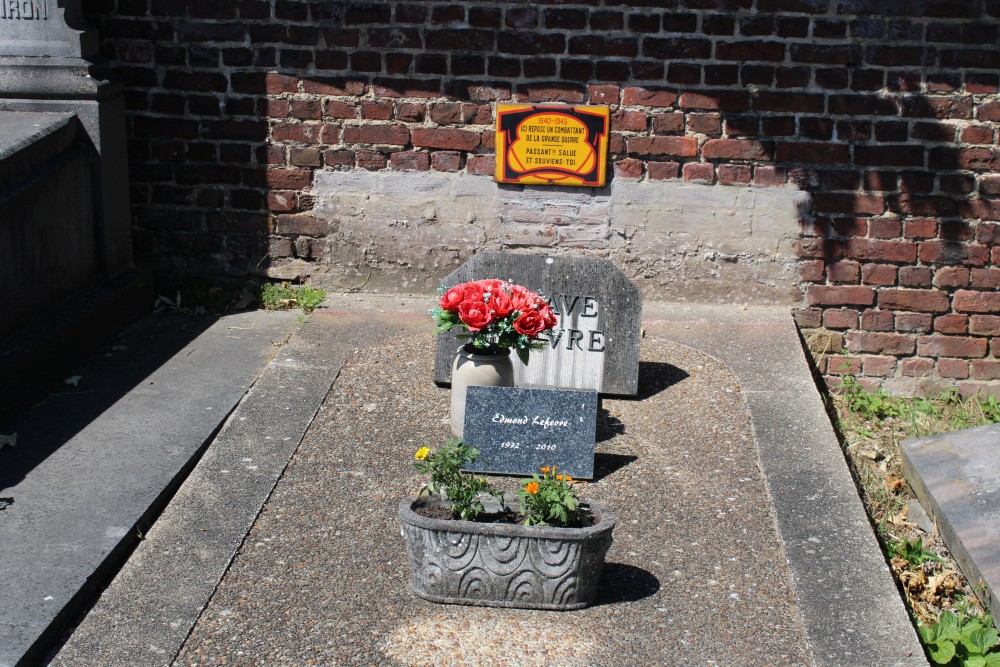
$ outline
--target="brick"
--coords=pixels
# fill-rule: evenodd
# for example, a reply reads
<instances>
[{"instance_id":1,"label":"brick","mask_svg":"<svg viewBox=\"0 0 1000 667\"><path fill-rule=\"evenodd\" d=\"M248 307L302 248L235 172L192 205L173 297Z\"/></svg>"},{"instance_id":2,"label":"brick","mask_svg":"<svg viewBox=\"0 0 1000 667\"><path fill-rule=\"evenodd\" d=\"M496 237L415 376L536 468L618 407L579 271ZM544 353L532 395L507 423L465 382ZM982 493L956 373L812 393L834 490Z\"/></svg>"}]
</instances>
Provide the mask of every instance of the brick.
<instances>
[{"instance_id":1,"label":"brick","mask_svg":"<svg viewBox=\"0 0 1000 667\"><path fill-rule=\"evenodd\" d=\"M652 180L664 180L680 177L680 164L676 162L657 162L651 161L646 163L646 172L648 177Z\"/></svg>"},{"instance_id":2,"label":"brick","mask_svg":"<svg viewBox=\"0 0 1000 667\"><path fill-rule=\"evenodd\" d=\"M890 241L856 238L849 238L844 242L845 256L854 259L909 263L913 262L916 258L916 243L901 241Z\"/></svg>"},{"instance_id":3,"label":"brick","mask_svg":"<svg viewBox=\"0 0 1000 667\"><path fill-rule=\"evenodd\" d=\"M778 142L776 146L776 159L783 162L833 164L848 164L850 159L849 146L845 144L840 144L820 142Z\"/></svg>"},{"instance_id":4,"label":"brick","mask_svg":"<svg viewBox=\"0 0 1000 667\"><path fill-rule=\"evenodd\" d=\"M697 109L731 111L741 112L749 110L749 94L742 91L703 91L701 92L684 92L679 99L679 104L682 109Z\"/></svg>"},{"instance_id":5,"label":"brick","mask_svg":"<svg viewBox=\"0 0 1000 667\"><path fill-rule=\"evenodd\" d=\"M685 118L683 113L679 112L673 113L656 113L652 114L652 132L655 134L683 134L685 130Z\"/></svg>"},{"instance_id":6,"label":"brick","mask_svg":"<svg viewBox=\"0 0 1000 667\"><path fill-rule=\"evenodd\" d=\"M972 245L953 241L924 241L920 243L919 257L922 262L944 264L960 264L983 265L989 263L989 251L985 246Z\"/></svg>"},{"instance_id":7,"label":"brick","mask_svg":"<svg viewBox=\"0 0 1000 667\"><path fill-rule=\"evenodd\" d=\"M1000 195L1000 174L984 174L979 177L979 194L985 196L995 196Z\"/></svg>"},{"instance_id":8,"label":"brick","mask_svg":"<svg viewBox=\"0 0 1000 667\"><path fill-rule=\"evenodd\" d=\"M899 268L899 285L905 287L927 287L931 286L933 273L931 269L926 267L908 266Z\"/></svg>"},{"instance_id":9,"label":"brick","mask_svg":"<svg viewBox=\"0 0 1000 667\"><path fill-rule=\"evenodd\" d=\"M908 377L922 377L930 374L934 371L935 365L934 361L930 359L920 358L909 358L901 360L900 365L901 375Z\"/></svg>"},{"instance_id":10,"label":"brick","mask_svg":"<svg viewBox=\"0 0 1000 667\"><path fill-rule=\"evenodd\" d=\"M934 286L942 288L966 287L969 285L970 275L969 269L962 267L945 267L936 271L933 282Z\"/></svg>"},{"instance_id":11,"label":"brick","mask_svg":"<svg viewBox=\"0 0 1000 667\"><path fill-rule=\"evenodd\" d=\"M979 380L995 380L1000 379L1000 360L994 359L978 359L971 362L972 378Z\"/></svg>"},{"instance_id":12,"label":"brick","mask_svg":"<svg viewBox=\"0 0 1000 667\"><path fill-rule=\"evenodd\" d=\"M317 148L291 147L289 151L289 161L291 165L303 167L321 167L321 151Z\"/></svg>"},{"instance_id":13,"label":"brick","mask_svg":"<svg viewBox=\"0 0 1000 667\"><path fill-rule=\"evenodd\" d=\"M618 104L621 92L620 86L614 85L605 85L592 85L588 86L588 97L591 104L603 104L614 105Z\"/></svg>"},{"instance_id":14,"label":"brick","mask_svg":"<svg viewBox=\"0 0 1000 667\"><path fill-rule=\"evenodd\" d=\"M328 221L319 219L310 214L282 214L277 216L275 229L278 234L291 234L324 235L329 233L330 225Z\"/></svg>"},{"instance_id":15,"label":"brick","mask_svg":"<svg viewBox=\"0 0 1000 667\"><path fill-rule=\"evenodd\" d=\"M374 171L384 169L387 164L387 159L385 155L377 151L366 149L356 151L357 167Z\"/></svg>"},{"instance_id":16,"label":"brick","mask_svg":"<svg viewBox=\"0 0 1000 667\"><path fill-rule=\"evenodd\" d=\"M897 355L909 355L914 353L915 343L913 336L885 333L848 332L846 336L846 346L849 351L855 353L867 353Z\"/></svg>"},{"instance_id":17,"label":"brick","mask_svg":"<svg viewBox=\"0 0 1000 667\"><path fill-rule=\"evenodd\" d=\"M661 155L681 157L692 157L697 155L698 142L696 138L690 137L655 136L651 137L627 137L626 142L629 153L640 155Z\"/></svg>"},{"instance_id":18,"label":"brick","mask_svg":"<svg viewBox=\"0 0 1000 667\"><path fill-rule=\"evenodd\" d=\"M458 129L436 128L413 128L412 133L412 142L415 147L422 147L468 151L477 147L480 143L480 135L476 132Z\"/></svg>"},{"instance_id":19,"label":"brick","mask_svg":"<svg viewBox=\"0 0 1000 667\"><path fill-rule=\"evenodd\" d=\"M821 326L821 315L823 311L819 309L809 308L793 308L792 312L794 320L799 327L805 329L817 328Z\"/></svg>"},{"instance_id":20,"label":"brick","mask_svg":"<svg viewBox=\"0 0 1000 667\"><path fill-rule=\"evenodd\" d=\"M865 331L882 332L893 332L895 327L894 318L894 313L890 311L883 311L870 309L866 309L861 315L860 324L860 328Z\"/></svg>"},{"instance_id":21,"label":"brick","mask_svg":"<svg viewBox=\"0 0 1000 667\"><path fill-rule=\"evenodd\" d=\"M965 379L969 377L969 370L970 364L967 360L948 358L940 358L937 363L937 367L939 375L944 378Z\"/></svg>"},{"instance_id":22,"label":"brick","mask_svg":"<svg viewBox=\"0 0 1000 667\"><path fill-rule=\"evenodd\" d=\"M271 168L266 171L265 179L268 186L276 189L299 190L305 189L311 187L313 174L312 170L295 168Z\"/></svg>"},{"instance_id":23,"label":"brick","mask_svg":"<svg viewBox=\"0 0 1000 667\"><path fill-rule=\"evenodd\" d=\"M722 116L718 113L710 112L712 113L689 113L687 119L687 127L688 131L706 135L710 137L717 137L721 135L722 129Z\"/></svg>"},{"instance_id":24,"label":"brick","mask_svg":"<svg viewBox=\"0 0 1000 667\"><path fill-rule=\"evenodd\" d=\"M933 315L926 313L899 313L895 316L894 327L896 332L901 333L929 333L933 325Z\"/></svg>"},{"instance_id":25,"label":"brick","mask_svg":"<svg viewBox=\"0 0 1000 667\"><path fill-rule=\"evenodd\" d=\"M272 237L268 241L268 254L272 259L279 258L292 257L292 244L290 238Z\"/></svg>"},{"instance_id":26,"label":"brick","mask_svg":"<svg viewBox=\"0 0 1000 667\"><path fill-rule=\"evenodd\" d=\"M719 183L725 185L749 185L752 181L752 167L749 165L738 165L724 164L718 166L716 170Z\"/></svg>"},{"instance_id":27,"label":"brick","mask_svg":"<svg viewBox=\"0 0 1000 667\"><path fill-rule=\"evenodd\" d=\"M954 296L954 309L959 312L972 313L993 313L1000 312L1000 292L982 292L966 290L958 290Z\"/></svg>"},{"instance_id":28,"label":"brick","mask_svg":"<svg viewBox=\"0 0 1000 667\"><path fill-rule=\"evenodd\" d=\"M782 186L786 184L787 180L787 172L782 168L770 166L762 166L758 165L754 167L753 174L754 184L760 186Z\"/></svg>"},{"instance_id":29,"label":"brick","mask_svg":"<svg viewBox=\"0 0 1000 667\"><path fill-rule=\"evenodd\" d=\"M471 174L482 175L488 175L492 176L495 172L496 167L495 162L495 157L492 155L472 155L468 157L466 165L466 171Z\"/></svg>"},{"instance_id":30,"label":"brick","mask_svg":"<svg viewBox=\"0 0 1000 667\"><path fill-rule=\"evenodd\" d=\"M971 277L970 284L974 289L989 290L1000 290L1000 268L976 268L971 270Z\"/></svg>"},{"instance_id":31,"label":"brick","mask_svg":"<svg viewBox=\"0 0 1000 667\"><path fill-rule=\"evenodd\" d=\"M1000 121L1000 102L994 101L979 105L974 112L977 119L985 121Z\"/></svg>"},{"instance_id":32,"label":"brick","mask_svg":"<svg viewBox=\"0 0 1000 667\"><path fill-rule=\"evenodd\" d=\"M351 125L343 128L343 139L345 143L354 144L389 145L405 146L410 140L410 131L405 125L393 124L371 124L367 125Z\"/></svg>"},{"instance_id":33,"label":"brick","mask_svg":"<svg viewBox=\"0 0 1000 667\"><path fill-rule=\"evenodd\" d=\"M702 156L708 159L769 160L774 156L774 143L745 139L709 139L702 147Z\"/></svg>"},{"instance_id":34,"label":"brick","mask_svg":"<svg viewBox=\"0 0 1000 667\"><path fill-rule=\"evenodd\" d=\"M663 89L630 86L624 88L622 92L622 106L631 106L668 107L673 105L678 98L676 91Z\"/></svg>"},{"instance_id":35,"label":"brick","mask_svg":"<svg viewBox=\"0 0 1000 667\"><path fill-rule=\"evenodd\" d=\"M862 361L860 358L840 355L830 355L827 360L827 373L834 375L856 375L862 373Z\"/></svg>"},{"instance_id":36,"label":"brick","mask_svg":"<svg viewBox=\"0 0 1000 667\"><path fill-rule=\"evenodd\" d=\"M712 47L711 41L707 39L683 38L666 38L647 37L643 38L642 53L644 57L660 60L689 59L707 59L711 57Z\"/></svg>"},{"instance_id":37,"label":"brick","mask_svg":"<svg viewBox=\"0 0 1000 667\"><path fill-rule=\"evenodd\" d=\"M339 167L354 167L354 151L332 149L323 153L323 163L328 167L336 168Z\"/></svg>"},{"instance_id":38,"label":"brick","mask_svg":"<svg viewBox=\"0 0 1000 667\"><path fill-rule=\"evenodd\" d=\"M887 289L879 292L878 301L880 308L890 310L902 310L933 313L942 313L950 310L951 304L947 294L934 290L898 289Z\"/></svg>"},{"instance_id":39,"label":"brick","mask_svg":"<svg viewBox=\"0 0 1000 667\"><path fill-rule=\"evenodd\" d=\"M428 171L430 167L430 154L425 151L401 151L393 153L390 157L390 165L393 170L402 171Z\"/></svg>"},{"instance_id":40,"label":"brick","mask_svg":"<svg viewBox=\"0 0 1000 667\"><path fill-rule=\"evenodd\" d=\"M986 339L955 336L945 336L936 335L932 336L920 336L917 340L918 356L934 357L981 358L985 356L987 351L987 343Z\"/></svg>"},{"instance_id":41,"label":"brick","mask_svg":"<svg viewBox=\"0 0 1000 667\"><path fill-rule=\"evenodd\" d=\"M703 182L710 184L715 183L715 178L714 165L702 163L688 163L683 166L683 177L685 181Z\"/></svg>"},{"instance_id":42,"label":"brick","mask_svg":"<svg viewBox=\"0 0 1000 667\"><path fill-rule=\"evenodd\" d=\"M645 113L638 111L617 110L611 114L611 128L615 131L645 132L647 119Z\"/></svg>"},{"instance_id":43,"label":"brick","mask_svg":"<svg viewBox=\"0 0 1000 667\"><path fill-rule=\"evenodd\" d=\"M964 334L968 333L968 327L969 317L965 315L955 314L938 315L934 320L934 331L938 333L947 334Z\"/></svg>"},{"instance_id":44,"label":"brick","mask_svg":"<svg viewBox=\"0 0 1000 667\"><path fill-rule=\"evenodd\" d=\"M870 306L874 304L876 294L872 288L859 286L839 286L811 285L807 287L808 302L812 305L851 305Z\"/></svg>"},{"instance_id":45,"label":"brick","mask_svg":"<svg viewBox=\"0 0 1000 667\"><path fill-rule=\"evenodd\" d=\"M862 266L861 276L861 280L863 284L877 285L882 286L890 286L896 284L897 274L897 267L885 264L866 264Z\"/></svg>"},{"instance_id":46,"label":"brick","mask_svg":"<svg viewBox=\"0 0 1000 667\"><path fill-rule=\"evenodd\" d=\"M821 260L807 260L805 261L800 261L798 267L800 280L808 282L820 282L824 280L824 262Z\"/></svg>"},{"instance_id":47,"label":"brick","mask_svg":"<svg viewBox=\"0 0 1000 667\"><path fill-rule=\"evenodd\" d=\"M288 191L272 190L267 193L266 203L268 210L275 212L287 212L295 210L296 206L296 196L294 191Z\"/></svg>"},{"instance_id":48,"label":"brick","mask_svg":"<svg viewBox=\"0 0 1000 667\"><path fill-rule=\"evenodd\" d=\"M633 158L624 158L614 162L614 174L616 178L618 177L634 179L638 179L642 177L643 171L643 161Z\"/></svg>"},{"instance_id":49,"label":"brick","mask_svg":"<svg viewBox=\"0 0 1000 667\"><path fill-rule=\"evenodd\" d=\"M858 314L856 311L847 309L831 309L825 311L823 315L823 326L830 329L856 329L858 325Z\"/></svg>"},{"instance_id":50,"label":"brick","mask_svg":"<svg viewBox=\"0 0 1000 667\"><path fill-rule=\"evenodd\" d=\"M937 221L933 219L911 219L905 221L903 236L908 239L920 239L933 238L937 236Z\"/></svg>"},{"instance_id":51,"label":"brick","mask_svg":"<svg viewBox=\"0 0 1000 667\"><path fill-rule=\"evenodd\" d=\"M890 376L894 373L897 363L897 358L890 356L865 356L863 359L863 371L864 375L872 377L886 377Z\"/></svg>"},{"instance_id":52,"label":"brick","mask_svg":"<svg viewBox=\"0 0 1000 667\"><path fill-rule=\"evenodd\" d=\"M838 283L857 283L859 278L860 265L853 261L845 260L832 263L827 266L826 272L827 278L830 282Z\"/></svg>"},{"instance_id":53,"label":"brick","mask_svg":"<svg viewBox=\"0 0 1000 667\"><path fill-rule=\"evenodd\" d=\"M461 160L462 156L460 152L454 151L434 151L431 155L431 168L436 171L451 172L459 171L461 167Z\"/></svg>"}]
</instances>

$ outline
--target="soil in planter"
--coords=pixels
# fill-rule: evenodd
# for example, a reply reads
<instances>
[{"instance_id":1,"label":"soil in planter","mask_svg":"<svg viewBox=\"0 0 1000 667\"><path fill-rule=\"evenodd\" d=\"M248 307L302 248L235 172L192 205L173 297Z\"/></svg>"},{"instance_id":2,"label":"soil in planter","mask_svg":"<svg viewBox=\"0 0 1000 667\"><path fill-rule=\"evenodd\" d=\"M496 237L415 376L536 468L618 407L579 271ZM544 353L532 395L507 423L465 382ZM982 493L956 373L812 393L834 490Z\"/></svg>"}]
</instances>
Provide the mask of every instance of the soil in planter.
<instances>
[{"instance_id":1,"label":"soil in planter","mask_svg":"<svg viewBox=\"0 0 1000 667\"><path fill-rule=\"evenodd\" d=\"M459 520L449 508L440 504L431 504L417 503L412 507L415 513L426 518L448 520ZM477 519L476 523L492 523L519 524L523 521L521 517L512 507L506 507L501 511L484 513ZM593 515L588 512L584 526L593 525L594 521Z\"/></svg>"}]
</instances>

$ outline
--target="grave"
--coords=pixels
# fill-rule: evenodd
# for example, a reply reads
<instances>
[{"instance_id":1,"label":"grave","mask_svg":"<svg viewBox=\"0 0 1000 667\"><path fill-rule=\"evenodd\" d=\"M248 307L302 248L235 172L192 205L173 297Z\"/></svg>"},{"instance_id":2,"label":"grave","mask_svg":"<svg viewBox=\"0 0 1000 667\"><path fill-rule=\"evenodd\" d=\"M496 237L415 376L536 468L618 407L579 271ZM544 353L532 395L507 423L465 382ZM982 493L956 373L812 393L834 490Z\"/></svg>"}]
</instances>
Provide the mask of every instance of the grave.
<instances>
[{"instance_id":1,"label":"grave","mask_svg":"<svg viewBox=\"0 0 1000 667\"><path fill-rule=\"evenodd\" d=\"M995 619L1000 612L997 595L1000 591L1000 455L1000 423L984 426L905 441L901 445L904 474L924 507L934 520L947 546L970 582L982 582L974 589Z\"/></svg>"},{"instance_id":2,"label":"grave","mask_svg":"<svg viewBox=\"0 0 1000 667\"><path fill-rule=\"evenodd\" d=\"M560 319L552 339L542 351L532 352L528 366L514 358L515 386L545 386L589 390L612 395L636 395L638 391L638 366L641 329L642 300L639 290L620 270L607 260L566 256L550 256L504 253L480 253L443 280L445 288L472 280L491 278L509 280L544 295ZM461 342L455 336L457 330L438 335L434 381L440 384L450 383L451 366Z\"/></svg>"},{"instance_id":3,"label":"grave","mask_svg":"<svg viewBox=\"0 0 1000 667\"><path fill-rule=\"evenodd\" d=\"M120 87L108 81L99 55L97 34L84 23L80 0L0 0L0 295L0 419L44 393L74 364L150 308L152 288L148 272L133 269L124 108Z\"/></svg>"}]
</instances>

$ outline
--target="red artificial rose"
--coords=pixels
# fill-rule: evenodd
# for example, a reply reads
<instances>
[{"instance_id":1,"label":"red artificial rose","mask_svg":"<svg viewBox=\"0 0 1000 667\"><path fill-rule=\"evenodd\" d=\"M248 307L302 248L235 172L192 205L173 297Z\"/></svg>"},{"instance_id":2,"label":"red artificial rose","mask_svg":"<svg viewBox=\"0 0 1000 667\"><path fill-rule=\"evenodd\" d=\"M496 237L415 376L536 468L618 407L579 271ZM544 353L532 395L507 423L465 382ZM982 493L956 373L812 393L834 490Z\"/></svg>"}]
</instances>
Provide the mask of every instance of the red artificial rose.
<instances>
[{"instance_id":1,"label":"red artificial rose","mask_svg":"<svg viewBox=\"0 0 1000 667\"><path fill-rule=\"evenodd\" d=\"M510 296L501 289L491 293L488 304L495 318L503 318L510 314L514 309Z\"/></svg>"},{"instance_id":2,"label":"red artificial rose","mask_svg":"<svg viewBox=\"0 0 1000 667\"><path fill-rule=\"evenodd\" d=\"M518 285L514 285L511 290L510 296L513 309L522 313L533 310L537 297L534 293L527 289Z\"/></svg>"},{"instance_id":3,"label":"red artificial rose","mask_svg":"<svg viewBox=\"0 0 1000 667\"><path fill-rule=\"evenodd\" d=\"M459 286L457 286L463 289L464 296L464 300L469 301L473 301L481 303L485 303L484 288L480 281L473 281Z\"/></svg>"},{"instance_id":4,"label":"red artificial rose","mask_svg":"<svg viewBox=\"0 0 1000 667\"><path fill-rule=\"evenodd\" d=\"M504 285L503 281L495 279L487 279L485 280L478 281L482 287L483 291L496 292L502 290Z\"/></svg>"},{"instance_id":5,"label":"red artificial rose","mask_svg":"<svg viewBox=\"0 0 1000 667\"><path fill-rule=\"evenodd\" d=\"M439 304L442 309L449 312L457 312L460 304L464 299L464 289L460 286L456 286L444 292L440 299Z\"/></svg>"},{"instance_id":6,"label":"red artificial rose","mask_svg":"<svg viewBox=\"0 0 1000 667\"><path fill-rule=\"evenodd\" d=\"M489 325L492 321L493 317L489 307L481 300L466 300L461 303L458 311L460 319L472 333L480 331Z\"/></svg>"},{"instance_id":7,"label":"red artificial rose","mask_svg":"<svg viewBox=\"0 0 1000 667\"><path fill-rule=\"evenodd\" d=\"M541 314L535 310L528 310L520 315L513 323L514 329L520 334L526 335L530 337L534 337L547 328L544 320Z\"/></svg>"},{"instance_id":8,"label":"red artificial rose","mask_svg":"<svg viewBox=\"0 0 1000 667\"><path fill-rule=\"evenodd\" d=\"M558 320L554 312L547 303L543 303L538 312L543 319L546 325L545 328L549 329L554 327L558 324Z\"/></svg>"}]
</instances>

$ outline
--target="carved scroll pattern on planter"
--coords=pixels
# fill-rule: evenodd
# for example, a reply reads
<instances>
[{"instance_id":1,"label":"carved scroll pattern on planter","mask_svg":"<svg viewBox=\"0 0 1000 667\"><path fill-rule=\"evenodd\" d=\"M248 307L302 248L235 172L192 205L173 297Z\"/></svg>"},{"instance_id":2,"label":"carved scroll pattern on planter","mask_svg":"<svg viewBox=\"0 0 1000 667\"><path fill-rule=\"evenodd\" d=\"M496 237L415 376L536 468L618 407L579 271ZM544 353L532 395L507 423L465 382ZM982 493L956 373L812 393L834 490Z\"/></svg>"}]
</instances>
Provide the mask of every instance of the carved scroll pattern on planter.
<instances>
[{"instance_id":1,"label":"carved scroll pattern on planter","mask_svg":"<svg viewBox=\"0 0 1000 667\"><path fill-rule=\"evenodd\" d=\"M436 531L428 533L430 542L422 550L426 559L423 566L426 578L447 596L464 599L500 599L515 602L547 601L559 605L570 605L577 602L577 579L580 560L580 544L575 542L467 534Z\"/></svg>"}]
</instances>

